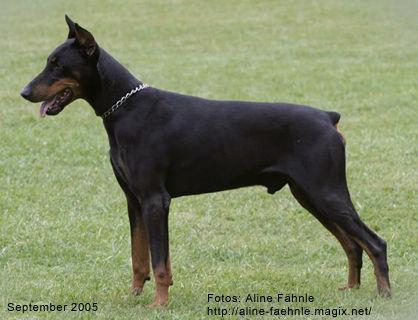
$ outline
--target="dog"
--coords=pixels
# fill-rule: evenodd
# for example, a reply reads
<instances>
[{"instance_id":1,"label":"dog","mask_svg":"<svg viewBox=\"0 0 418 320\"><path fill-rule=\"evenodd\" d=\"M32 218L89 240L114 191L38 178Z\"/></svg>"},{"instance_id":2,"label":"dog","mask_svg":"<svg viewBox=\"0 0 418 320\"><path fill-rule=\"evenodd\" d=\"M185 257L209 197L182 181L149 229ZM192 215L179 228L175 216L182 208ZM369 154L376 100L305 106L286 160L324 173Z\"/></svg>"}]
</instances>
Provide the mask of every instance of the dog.
<instances>
[{"instance_id":1,"label":"dog","mask_svg":"<svg viewBox=\"0 0 418 320\"><path fill-rule=\"evenodd\" d=\"M156 284L155 297L152 306L162 306L168 303L172 278L169 247L168 217L171 198L257 185L266 187L268 193L273 194L287 185L298 202L318 219L320 223L336 237L347 255L349 268L347 284L342 289L359 287L363 249L373 262L378 291L383 296L390 296L386 242L362 222L352 203L347 185L345 167L345 140L337 129L340 117L338 113L295 104L211 100L169 92L148 86L137 79L98 44L91 33L74 22L66 15L69 32L67 39L50 54L45 69L22 89L21 96L32 102L42 102L39 113L42 117L56 115L76 99L84 99L91 105L97 116L101 116L109 139L111 164L117 180L126 197L130 224L133 279L132 290L135 295L139 295L150 276L150 258Z\"/></svg>"}]
</instances>

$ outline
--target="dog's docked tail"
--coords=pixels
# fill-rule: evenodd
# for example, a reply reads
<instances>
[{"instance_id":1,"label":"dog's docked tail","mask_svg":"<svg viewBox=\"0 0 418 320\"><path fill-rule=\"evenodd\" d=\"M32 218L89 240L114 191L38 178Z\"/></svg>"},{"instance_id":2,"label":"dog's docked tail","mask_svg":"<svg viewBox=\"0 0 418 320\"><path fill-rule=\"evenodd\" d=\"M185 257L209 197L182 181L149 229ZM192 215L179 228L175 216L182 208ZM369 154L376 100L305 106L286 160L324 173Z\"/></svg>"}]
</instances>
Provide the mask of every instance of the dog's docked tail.
<instances>
[{"instance_id":1,"label":"dog's docked tail","mask_svg":"<svg viewBox=\"0 0 418 320\"><path fill-rule=\"evenodd\" d=\"M339 121L341 117L341 116L339 113L331 111L327 111L327 113L329 117L331 122L341 136L343 141L344 145L346 144L346 140L345 137L339 129L338 126Z\"/></svg>"},{"instance_id":2,"label":"dog's docked tail","mask_svg":"<svg viewBox=\"0 0 418 320\"><path fill-rule=\"evenodd\" d=\"M341 115L339 113L331 111L327 111L327 113L331 121L334 126L338 126L337 125L340 119Z\"/></svg>"}]
</instances>

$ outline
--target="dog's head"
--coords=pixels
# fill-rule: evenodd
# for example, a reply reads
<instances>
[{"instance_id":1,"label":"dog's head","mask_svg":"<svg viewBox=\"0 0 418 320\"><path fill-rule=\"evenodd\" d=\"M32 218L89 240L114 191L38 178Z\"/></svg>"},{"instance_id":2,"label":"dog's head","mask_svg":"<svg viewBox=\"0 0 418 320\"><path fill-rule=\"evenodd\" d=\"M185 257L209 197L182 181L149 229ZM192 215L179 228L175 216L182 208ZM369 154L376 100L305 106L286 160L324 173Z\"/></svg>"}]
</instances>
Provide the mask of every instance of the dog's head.
<instances>
[{"instance_id":1,"label":"dog's head","mask_svg":"<svg viewBox=\"0 0 418 320\"><path fill-rule=\"evenodd\" d=\"M22 97L32 102L42 102L40 109L40 114L43 118L46 115L55 115L61 112L65 107L78 98L87 98L91 89L91 85L97 76L97 63L100 52L99 48L94 38L91 33L75 23L66 15L65 18L69 28L69 32L67 40L59 46L49 55L45 68L31 81L24 87L21 93Z\"/></svg>"}]
</instances>

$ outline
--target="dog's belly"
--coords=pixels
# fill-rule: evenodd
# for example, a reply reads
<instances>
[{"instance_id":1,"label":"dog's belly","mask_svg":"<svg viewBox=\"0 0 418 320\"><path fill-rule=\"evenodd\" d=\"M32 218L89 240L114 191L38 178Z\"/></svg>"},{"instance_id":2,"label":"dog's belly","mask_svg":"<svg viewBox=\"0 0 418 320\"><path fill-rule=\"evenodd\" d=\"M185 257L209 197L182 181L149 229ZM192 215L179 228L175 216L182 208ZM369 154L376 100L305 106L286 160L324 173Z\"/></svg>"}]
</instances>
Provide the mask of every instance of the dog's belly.
<instances>
[{"instance_id":1,"label":"dog's belly","mask_svg":"<svg viewBox=\"0 0 418 320\"><path fill-rule=\"evenodd\" d=\"M264 166L254 166L253 168L241 167L239 163L229 165L225 163L221 166L215 164L211 166L209 162L203 165L196 162L193 166L182 168L174 168L168 172L166 180L166 187L171 197L175 197L214 192L256 185L261 185L266 187L269 193L273 193L281 189L287 182L287 176L283 171L280 165Z\"/></svg>"},{"instance_id":2,"label":"dog's belly","mask_svg":"<svg viewBox=\"0 0 418 320\"><path fill-rule=\"evenodd\" d=\"M170 174L166 182L166 186L167 190L172 197L175 197L213 192L243 187L257 184L256 174L227 179L218 173L219 174L213 173L209 175L202 173L191 172L187 174Z\"/></svg>"}]
</instances>

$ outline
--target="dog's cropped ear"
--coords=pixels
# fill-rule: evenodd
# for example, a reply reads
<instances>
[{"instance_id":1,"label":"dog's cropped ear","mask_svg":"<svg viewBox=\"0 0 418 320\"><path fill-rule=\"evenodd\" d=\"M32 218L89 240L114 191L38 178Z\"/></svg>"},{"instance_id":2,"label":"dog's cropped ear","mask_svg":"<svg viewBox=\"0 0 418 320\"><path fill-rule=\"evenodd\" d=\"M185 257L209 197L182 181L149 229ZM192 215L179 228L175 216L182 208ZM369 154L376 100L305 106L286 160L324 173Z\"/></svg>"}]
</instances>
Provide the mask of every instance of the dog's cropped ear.
<instances>
[{"instance_id":1,"label":"dog's cropped ear","mask_svg":"<svg viewBox=\"0 0 418 320\"><path fill-rule=\"evenodd\" d=\"M83 51L87 56L92 57L97 51L97 44L94 38L91 33L77 24L72 21L66 14L65 19L67 23L69 28L68 39L74 38Z\"/></svg>"},{"instance_id":2,"label":"dog's cropped ear","mask_svg":"<svg viewBox=\"0 0 418 320\"><path fill-rule=\"evenodd\" d=\"M91 56L90 57L94 55L97 49L97 44L93 36L90 32L85 29L81 27L76 23L75 24L75 36L76 40L83 50L87 56Z\"/></svg>"},{"instance_id":3,"label":"dog's cropped ear","mask_svg":"<svg viewBox=\"0 0 418 320\"><path fill-rule=\"evenodd\" d=\"M67 16L69 15L65 15L65 19L67 24L69 28L68 39L77 37L76 36L75 29L75 23Z\"/></svg>"}]
</instances>

